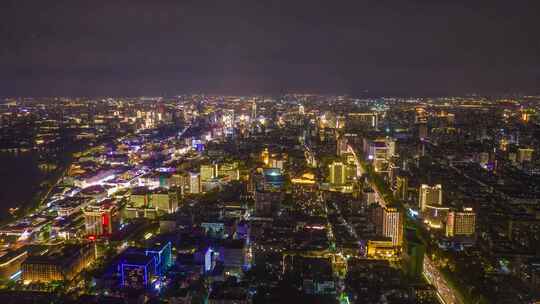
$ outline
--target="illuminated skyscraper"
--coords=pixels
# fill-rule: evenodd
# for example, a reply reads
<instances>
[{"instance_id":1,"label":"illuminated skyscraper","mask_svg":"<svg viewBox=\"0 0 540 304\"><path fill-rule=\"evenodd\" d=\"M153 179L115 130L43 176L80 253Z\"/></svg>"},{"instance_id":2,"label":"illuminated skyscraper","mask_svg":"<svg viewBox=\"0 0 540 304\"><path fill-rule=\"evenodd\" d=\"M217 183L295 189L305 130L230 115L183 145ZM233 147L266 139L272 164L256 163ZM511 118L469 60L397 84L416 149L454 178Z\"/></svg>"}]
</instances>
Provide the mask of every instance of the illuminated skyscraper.
<instances>
[{"instance_id":1,"label":"illuminated skyscraper","mask_svg":"<svg viewBox=\"0 0 540 304\"><path fill-rule=\"evenodd\" d=\"M461 236L470 236L474 235L475 231L476 215L472 208L464 208L463 211L455 211L449 212L447 220L446 229L446 237Z\"/></svg>"},{"instance_id":2,"label":"illuminated skyscraper","mask_svg":"<svg viewBox=\"0 0 540 304\"><path fill-rule=\"evenodd\" d=\"M251 120L254 121L257 119L257 105L255 100L253 100L251 108Z\"/></svg>"},{"instance_id":3,"label":"illuminated skyscraper","mask_svg":"<svg viewBox=\"0 0 540 304\"><path fill-rule=\"evenodd\" d=\"M300 115L304 115L305 113L305 109L303 105L301 103L299 106L299 113Z\"/></svg>"},{"instance_id":4,"label":"illuminated skyscraper","mask_svg":"<svg viewBox=\"0 0 540 304\"><path fill-rule=\"evenodd\" d=\"M427 123L428 119L428 112L424 109L426 108L419 107L417 109L416 107L415 118L415 123Z\"/></svg>"},{"instance_id":5,"label":"illuminated skyscraper","mask_svg":"<svg viewBox=\"0 0 540 304\"><path fill-rule=\"evenodd\" d=\"M392 238L392 242L394 246L401 246L403 241L403 217L401 212L397 208L391 207L383 207L382 214L382 234L383 236Z\"/></svg>"},{"instance_id":6,"label":"illuminated skyscraper","mask_svg":"<svg viewBox=\"0 0 540 304\"><path fill-rule=\"evenodd\" d=\"M438 184L434 186L430 186L425 184L422 184L419 191L419 206L422 212L426 210L426 206L442 206L442 185Z\"/></svg>"},{"instance_id":7,"label":"illuminated skyscraper","mask_svg":"<svg viewBox=\"0 0 540 304\"><path fill-rule=\"evenodd\" d=\"M155 258L153 255L144 255L137 253L128 253L121 256L118 266L120 274L121 286L132 289L142 289L150 286L152 278L156 275Z\"/></svg>"},{"instance_id":8,"label":"illuminated skyscraper","mask_svg":"<svg viewBox=\"0 0 540 304\"><path fill-rule=\"evenodd\" d=\"M200 170L200 177L202 182L209 181L215 178L217 174L217 165L201 165Z\"/></svg>"},{"instance_id":9,"label":"illuminated skyscraper","mask_svg":"<svg viewBox=\"0 0 540 304\"><path fill-rule=\"evenodd\" d=\"M171 242L168 242L164 244L159 243L155 244L149 248L145 251L145 255L154 257L154 264L155 264L154 268L158 275L162 275L173 265L172 254L172 249Z\"/></svg>"},{"instance_id":10,"label":"illuminated skyscraper","mask_svg":"<svg viewBox=\"0 0 540 304\"><path fill-rule=\"evenodd\" d=\"M394 195L401 200L406 200L408 199L409 179L407 176L402 175L398 175L397 177L396 175L396 188L394 192Z\"/></svg>"},{"instance_id":11,"label":"illuminated skyscraper","mask_svg":"<svg viewBox=\"0 0 540 304\"><path fill-rule=\"evenodd\" d=\"M97 206L89 206L85 208L84 212L85 225L85 229L86 235L95 237L98 236L109 235L113 233L117 228L118 220L118 212L115 205L109 204Z\"/></svg>"},{"instance_id":12,"label":"illuminated skyscraper","mask_svg":"<svg viewBox=\"0 0 540 304\"><path fill-rule=\"evenodd\" d=\"M191 172L189 175L190 179L189 181L189 185L190 193L195 194L197 194L201 192L201 177L199 173L195 173Z\"/></svg>"},{"instance_id":13,"label":"illuminated skyscraper","mask_svg":"<svg viewBox=\"0 0 540 304\"><path fill-rule=\"evenodd\" d=\"M396 143L394 138L388 137L383 138L379 138L374 140L364 140L364 151L366 152L368 161L372 161L375 171L380 172L388 172L389 168L389 162L396 153Z\"/></svg>"},{"instance_id":14,"label":"illuminated skyscraper","mask_svg":"<svg viewBox=\"0 0 540 304\"><path fill-rule=\"evenodd\" d=\"M345 173L347 172L346 167L347 167L345 163L339 162L333 162L333 163L329 165L330 173L330 183L334 185L342 185L346 183L347 174Z\"/></svg>"},{"instance_id":15,"label":"illuminated skyscraper","mask_svg":"<svg viewBox=\"0 0 540 304\"><path fill-rule=\"evenodd\" d=\"M366 127L371 128L376 130L378 127L378 114L375 112L368 112L366 113L348 113L347 116L347 126L349 126L353 128L362 128Z\"/></svg>"},{"instance_id":16,"label":"illuminated skyscraper","mask_svg":"<svg viewBox=\"0 0 540 304\"><path fill-rule=\"evenodd\" d=\"M261 161L265 164L263 165L268 166L270 161L270 154L268 148L265 148L261 153Z\"/></svg>"},{"instance_id":17,"label":"illuminated skyscraper","mask_svg":"<svg viewBox=\"0 0 540 304\"><path fill-rule=\"evenodd\" d=\"M225 109L224 111L223 109L222 119L224 126L224 127L229 129L234 127L235 117L235 113L233 109Z\"/></svg>"},{"instance_id":18,"label":"illuminated skyscraper","mask_svg":"<svg viewBox=\"0 0 540 304\"><path fill-rule=\"evenodd\" d=\"M236 162L233 162L229 163L224 163L219 166L219 168L216 164L216 168L217 172L216 176L219 176L220 178L224 176L229 178L232 180L239 180L240 176L239 174L238 163Z\"/></svg>"},{"instance_id":19,"label":"illuminated skyscraper","mask_svg":"<svg viewBox=\"0 0 540 304\"><path fill-rule=\"evenodd\" d=\"M417 124L418 130L418 136L421 140L422 139L428 138L428 128L426 123L419 123Z\"/></svg>"},{"instance_id":20,"label":"illuminated skyscraper","mask_svg":"<svg viewBox=\"0 0 540 304\"><path fill-rule=\"evenodd\" d=\"M337 141L337 155L341 156L342 155L348 152L348 143L347 138L342 136L343 137L338 138Z\"/></svg>"}]
</instances>

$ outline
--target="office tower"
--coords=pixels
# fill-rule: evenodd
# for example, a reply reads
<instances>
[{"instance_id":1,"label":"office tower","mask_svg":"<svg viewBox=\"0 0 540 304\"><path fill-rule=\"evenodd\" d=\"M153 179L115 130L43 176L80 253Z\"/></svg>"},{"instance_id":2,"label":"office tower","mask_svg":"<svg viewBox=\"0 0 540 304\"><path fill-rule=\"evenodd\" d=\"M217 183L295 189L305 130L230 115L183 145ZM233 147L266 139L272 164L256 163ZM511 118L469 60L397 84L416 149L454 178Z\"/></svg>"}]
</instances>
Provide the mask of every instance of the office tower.
<instances>
[{"instance_id":1,"label":"office tower","mask_svg":"<svg viewBox=\"0 0 540 304\"><path fill-rule=\"evenodd\" d=\"M340 137L337 141L337 155L340 156L348 152L348 145L347 138L345 137Z\"/></svg>"},{"instance_id":2,"label":"office tower","mask_svg":"<svg viewBox=\"0 0 540 304\"><path fill-rule=\"evenodd\" d=\"M319 121L319 125L321 129L327 128L331 129L335 129L337 126L337 118L335 114L335 113L327 111L321 116L320 117Z\"/></svg>"},{"instance_id":3,"label":"office tower","mask_svg":"<svg viewBox=\"0 0 540 304\"><path fill-rule=\"evenodd\" d=\"M234 127L235 117L235 113L233 109L225 109L224 111L223 109L222 120L224 127L230 129Z\"/></svg>"},{"instance_id":4,"label":"office tower","mask_svg":"<svg viewBox=\"0 0 540 304\"><path fill-rule=\"evenodd\" d=\"M284 161L283 159L271 158L269 163L269 167L272 168L276 168L282 170L284 169Z\"/></svg>"},{"instance_id":5,"label":"office tower","mask_svg":"<svg viewBox=\"0 0 540 304\"><path fill-rule=\"evenodd\" d=\"M85 221L85 229L86 235L94 237L101 236L105 236L110 235L115 232L118 226L119 218L117 209L115 205L111 204L103 204L101 205L92 205L85 208L83 213Z\"/></svg>"},{"instance_id":6,"label":"office tower","mask_svg":"<svg viewBox=\"0 0 540 304\"><path fill-rule=\"evenodd\" d=\"M133 289L143 289L149 287L152 279L157 275L156 270L155 258L153 254L145 255L137 253L131 253L129 252L122 255L118 264L118 268L120 273L120 283L122 287Z\"/></svg>"},{"instance_id":7,"label":"office tower","mask_svg":"<svg viewBox=\"0 0 540 304\"><path fill-rule=\"evenodd\" d=\"M183 172L179 174L174 174L172 178L173 182L170 187L178 187L180 190L180 195L182 196L190 192L190 174L187 172Z\"/></svg>"},{"instance_id":8,"label":"office tower","mask_svg":"<svg viewBox=\"0 0 540 304\"><path fill-rule=\"evenodd\" d=\"M346 124L346 118L344 116L340 115L336 117L336 128L341 129L345 128Z\"/></svg>"},{"instance_id":9,"label":"office tower","mask_svg":"<svg viewBox=\"0 0 540 304\"><path fill-rule=\"evenodd\" d=\"M159 276L164 275L167 270L173 265L172 252L172 247L171 242L168 242L164 244L160 243L156 243L145 250L145 255L154 257L154 269Z\"/></svg>"},{"instance_id":10,"label":"office tower","mask_svg":"<svg viewBox=\"0 0 540 304\"><path fill-rule=\"evenodd\" d=\"M214 179L217 175L217 165L201 165L200 170L200 177L202 182L210 181L210 180Z\"/></svg>"},{"instance_id":11,"label":"office tower","mask_svg":"<svg viewBox=\"0 0 540 304\"><path fill-rule=\"evenodd\" d=\"M87 243L85 244L75 244L59 246L51 246L41 254L29 256L21 265L22 275L23 281L32 282L70 281L81 271L95 260L95 243Z\"/></svg>"},{"instance_id":12,"label":"office tower","mask_svg":"<svg viewBox=\"0 0 540 304\"><path fill-rule=\"evenodd\" d=\"M350 126L352 128L363 128L367 127L368 128L375 129L375 131L378 127L378 118L377 113L373 112L370 112L366 113L348 113L346 118L347 120L347 126Z\"/></svg>"},{"instance_id":13,"label":"office tower","mask_svg":"<svg viewBox=\"0 0 540 304\"><path fill-rule=\"evenodd\" d=\"M255 100L253 100L251 108L251 120L254 121L257 119L257 105Z\"/></svg>"},{"instance_id":14,"label":"office tower","mask_svg":"<svg viewBox=\"0 0 540 304\"><path fill-rule=\"evenodd\" d=\"M333 163L329 165L330 173L330 183L334 185L342 185L346 183L346 164L345 164L341 162L333 162Z\"/></svg>"},{"instance_id":15,"label":"office tower","mask_svg":"<svg viewBox=\"0 0 540 304\"><path fill-rule=\"evenodd\" d=\"M364 139L364 150L367 154L367 159L371 161L378 159L383 160L387 160L393 153L389 149L388 143L386 138L381 138L377 139Z\"/></svg>"},{"instance_id":16,"label":"office tower","mask_svg":"<svg viewBox=\"0 0 540 304\"><path fill-rule=\"evenodd\" d=\"M386 237L391 237L393 246L401 246L403 241L403 217L401 212L397 208L391 207L383 207L382 212L382 235Z\"/></svg>"},{"instance_id":17,"label":"office tower","mask_svg":"<svg viewBox=\"0 0 540 304\"><path fill-rule=\"evenodd\" d=\"M408 187L409 179L407 176L403 175L397 175L396 178L396 189L395 194L398 199L403 200L407 200L408 198Z\"/></svg>"},{"instance_id":18,"label":"office tower","mask_svg":"<svg viewBox=\"0 0 540 304\"><path fill-rule=\"evenodd\" d=\"M190 172L189 175L189 187L190 193L195 194L197 194L201 192L201 177L199 173Z\"/></svg>"},{"instance_id":19,"label":"office tower","mask_svg":"<svg viewBox=\"0 0 540 304\"><path fill-rule=\"evenodd\" d=\"M396 141L395 139L390 137L386 137L385 140L386 145L388 150L387 153L387 157L388 159L396 155Z\"/></svg>"},{"instance_id":20,"label":"office tower","mask_svg":"<svg viewBox=\"0 0 540 304\"><path fill-rule=\"evenodd\" d=\"M476 215L472 208L464 208L463 211L453 211L449 212L447 220L446 229L446 237L461 236L470 236L474 235L475 231Z\"/></svg>"},{"instance_id":21,"label":"office tower","mask_svg":"<svg viewBox=\"0 0 540 304\"><path fill-rule=\"evenodd\" d=\"M219 166L220 167L216 166L217 172L216 176L218 176L221 178L223 177L227 177L231 180L239 180L240 176L239 174L238 163L236 162L232 162L230 163L224 163Z\"/></svg>"},{"instance_id":22,"label":"office tower","mask_svg":"<svg viewBox=\"0 0 540 304\"><path fill-rule=\"evenodd\" d=\"M448 217L449 209L448 207L443 207L435 205L426 205L424 210L422 211L422 215L424 223L431 229L444 229L444 224Z\"/></svg>"},{"instance_id":23,"label":"office tower","mask_svg":"<svg viewBox=\"0 0 540 304\"><path fill-rule=\"evenodd\" d=\"M419 123L417 124L418 128L418 135L419 139L423 139L428 138L428 128L426 123Z\"/></svg>"},{"instance_id":24,"label":"office tower","mask_svg":"<svg viewBox=\"0 0 540 304\"><path fill-rule=\"evenodd\" d=\"M154 190L151 197L152 207L159 211L167 213L175 213L178 207L179 193L178 189L170 189L168 190L163 188L159 188Z\"/></svg>"},{"instance_id":25,"label":"office tower","mask_svg":"<svg viewBox=\"0 0 540 304\"><path fill-rule=\"evenodd\" d=\"M427 206L442 206L442 185L438 184L434 186L430 186L423 183L420 188L419 195L419 206L421 211L425 211Z\"/></svg>"},{"instance_id":26,"label":"office tower","mask_svg":"<svg viewBox=\"0 0 540 304\"><path fill-rule=\"evenodd\" d=\"M263 162L265 166L268 166L270 162L270 154L268 148L265 148L261 153L261 154L260 158L262 162Z\"/></svg>"},{"instance_id":27,"label":"office tower","mask_svg":"<svg viewBox=\"0 0 540 304\"><path fill-rule=\"evenodd\" d=\"M389 168L389 162L396 153L396 146L395 139L389 137L384 138L380 138L372 140L368 139L364 139L364 151L367 155L367 159L373 163L373 166L376 172L388 172Z\"/></svg>"},{"instance_id":28,"label":"office tower","mask_svg":"<svg viewBox=\"0 0 540 304\"><path fill-rule=\"evenodd\" d=\"M415 112L415 123L427 123L428 119L428 114L426 110L424 108L418 107Z\"/></svg>"}]
</instances>

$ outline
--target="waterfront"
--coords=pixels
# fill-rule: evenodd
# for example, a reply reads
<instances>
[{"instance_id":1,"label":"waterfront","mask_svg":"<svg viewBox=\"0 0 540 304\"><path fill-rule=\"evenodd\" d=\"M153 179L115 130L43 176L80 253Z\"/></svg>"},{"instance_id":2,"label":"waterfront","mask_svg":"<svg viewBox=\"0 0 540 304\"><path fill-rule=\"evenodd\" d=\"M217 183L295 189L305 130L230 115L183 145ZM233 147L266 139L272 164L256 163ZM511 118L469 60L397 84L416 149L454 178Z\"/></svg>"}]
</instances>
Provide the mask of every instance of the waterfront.
<instances>
[{"instance_id":1,"label":"waterfront","mask_svg":"<svg viewBox=\"0 0 540 304\"><path fill-rule=\"evenodd\" d=\"M2 152L0 155L0 183L3 187L0 187L0 222L9 221L13 216L9 211L17 209L16 214L20 214L25 210L32 208L42 192L47 191L50 185L50 181L58 174L55 166L44 166L43 162L41 165L37 154L33 152L20 152L16 153L8 152Z\"/></svg>"}]
</instances>

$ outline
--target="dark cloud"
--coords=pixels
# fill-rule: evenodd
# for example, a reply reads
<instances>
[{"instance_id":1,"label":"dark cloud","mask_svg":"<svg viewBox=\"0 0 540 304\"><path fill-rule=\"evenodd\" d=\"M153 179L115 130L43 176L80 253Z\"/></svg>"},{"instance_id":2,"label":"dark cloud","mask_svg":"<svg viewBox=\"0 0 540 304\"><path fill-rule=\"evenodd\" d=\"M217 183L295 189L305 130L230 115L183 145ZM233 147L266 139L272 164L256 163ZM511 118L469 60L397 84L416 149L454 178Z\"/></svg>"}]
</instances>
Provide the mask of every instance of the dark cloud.
<instances>
[{"instance_id":1,"label":"dark cloud","mask_svg":"<svg viewBox=\"0 0 540 304\"><path fill-rule=\"evenodd\" d=\"M278 93L284 91L301 91L355 93L368 90L382 94L425 94L525 92L537 92L540 84L540 29L537 20L539 6L536 1L383 1L278 1L188 1L132 0L58 1L2 0L0 4L0 95L106 95L175 94L187 92L244 93Z\"/></svg>"}]
</instances>

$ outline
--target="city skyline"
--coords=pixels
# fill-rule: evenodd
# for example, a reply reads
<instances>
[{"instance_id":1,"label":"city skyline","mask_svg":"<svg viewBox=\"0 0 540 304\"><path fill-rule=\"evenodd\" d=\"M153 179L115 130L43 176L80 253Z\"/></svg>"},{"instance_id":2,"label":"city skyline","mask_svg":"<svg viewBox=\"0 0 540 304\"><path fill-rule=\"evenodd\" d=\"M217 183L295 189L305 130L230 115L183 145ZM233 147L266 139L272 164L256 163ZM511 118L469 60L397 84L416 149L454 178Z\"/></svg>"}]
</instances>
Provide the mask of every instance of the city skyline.
<instances>
[{"instance_id":1,"label":"city skyline","mask_svg":"<svg viewBox=\"0 0 540 304\"><path fill-rule=\"evenodd\" d=\"M103 303L252 304L298 303L329 304L540 304L540 48L540 1L359 0L355 1L301 0L91 0L0 0L0 303L32 304L37 303L95 304Z\"/></svg>"}]
</instances>

